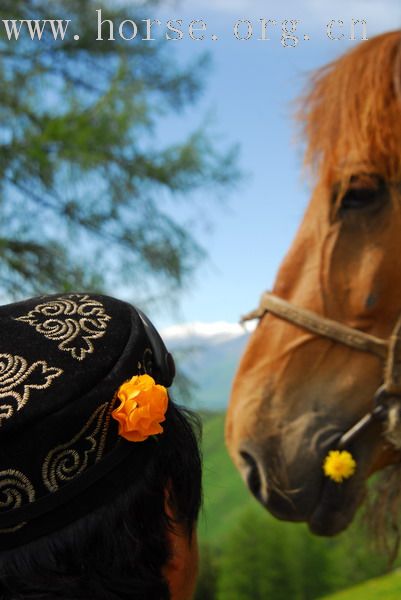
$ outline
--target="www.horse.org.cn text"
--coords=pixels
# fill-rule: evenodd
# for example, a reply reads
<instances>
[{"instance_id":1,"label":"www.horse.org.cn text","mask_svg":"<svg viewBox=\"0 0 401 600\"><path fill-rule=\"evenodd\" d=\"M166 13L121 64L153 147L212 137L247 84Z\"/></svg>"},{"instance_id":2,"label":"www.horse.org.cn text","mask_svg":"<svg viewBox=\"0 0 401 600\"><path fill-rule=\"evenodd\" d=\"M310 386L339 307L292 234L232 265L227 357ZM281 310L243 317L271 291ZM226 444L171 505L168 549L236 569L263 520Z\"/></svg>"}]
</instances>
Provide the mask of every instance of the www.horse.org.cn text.
<instances>
[{"instance_id":1,"label":"www.horse.org.cn text","mask_svg":"<svg viewBox=\"0 0 401 600\"><path fill-rule=\"evenodd\" d=\"M262 42L279 43L285 48L295 48L302 42L306 43L314 37L323 36L332 41L358 41L368 40L367 20L362 18L353 18L348 21L341 19L333 19L323 24L320 30L311 34L306 23L298 19L274 19L265 17L254 19L241 18L227 24L227 30L217 35L211 24L200 18L187 20L179 18L164 20L150 18L134 20L127 19L121 21L106 19L99 8L94 15L94 36L98 42L150 42L158 40L173 41L177 42L186 39L197 43L207 41L218 42L219 38L229 35L239 42ZM78 42L80 38L79 33L74 28L72 20L66 19L44 19L40 20L20 19L4 19L0 21L6 39L14 42L26 36L35 42L50 37L59 42L72 39Z\"/></svg>"}]
</instances>

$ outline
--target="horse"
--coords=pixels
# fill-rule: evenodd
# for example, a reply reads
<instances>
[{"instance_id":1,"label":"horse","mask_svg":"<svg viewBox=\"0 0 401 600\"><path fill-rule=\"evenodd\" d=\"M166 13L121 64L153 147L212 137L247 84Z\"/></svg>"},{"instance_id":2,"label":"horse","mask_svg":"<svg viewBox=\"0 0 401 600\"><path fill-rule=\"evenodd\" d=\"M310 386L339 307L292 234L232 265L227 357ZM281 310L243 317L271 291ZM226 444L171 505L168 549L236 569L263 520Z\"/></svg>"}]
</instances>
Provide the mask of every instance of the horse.
<instances>
[{"instance_id":1,"label":"horse","mask_svg":"<svg viewBox=\"0 0 401 600\"><path fill-rule=\"evenodd\" d=\"M272 292L263 295L260 308L249 316L259 318L259 323L249 339L234 379L226 420L226 442L231 457L250 490L263 506L279 519L306 523L314 534L326 536L336 535L348 527L367 494L367 480L374 473L401 462L400 431L391 440L390 429L396 432L400 422L401 388L401 88L401 31L392 31L362 42L336 60L314 73L298 107L297 119L304 138L305 164L314 179L313 192L302 221L290 248L279 269ZM354 475L341 483L335 483L324 476L322 466L329 448L348 448L358 465Z\"/></svg>"}]
</instances>

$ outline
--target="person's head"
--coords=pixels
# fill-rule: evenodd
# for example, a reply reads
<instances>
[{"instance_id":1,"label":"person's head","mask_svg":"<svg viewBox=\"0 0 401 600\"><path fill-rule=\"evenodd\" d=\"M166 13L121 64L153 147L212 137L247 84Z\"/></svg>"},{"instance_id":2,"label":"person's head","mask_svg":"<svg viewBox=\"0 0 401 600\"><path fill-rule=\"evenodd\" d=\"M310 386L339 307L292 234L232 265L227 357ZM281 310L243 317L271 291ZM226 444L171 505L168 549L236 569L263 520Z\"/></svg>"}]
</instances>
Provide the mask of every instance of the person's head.
<instances>
[{"instance_id":1,"label":"person's head","mask_svg":"<svg viewBox=\"0 0 401 600\"><path fill-rule=\"evenodd\" d=\"M195 527L201 499L201 472L199 452L192 417L169 400L163 386L169 386L174 376L173 362L158 334L144 315L128 304L104 296L65 295L38 298L0 308L0 599L16 598L115 599L125 598L190 600L196 576L197 552Z\"/></svg>"}]
</instances>

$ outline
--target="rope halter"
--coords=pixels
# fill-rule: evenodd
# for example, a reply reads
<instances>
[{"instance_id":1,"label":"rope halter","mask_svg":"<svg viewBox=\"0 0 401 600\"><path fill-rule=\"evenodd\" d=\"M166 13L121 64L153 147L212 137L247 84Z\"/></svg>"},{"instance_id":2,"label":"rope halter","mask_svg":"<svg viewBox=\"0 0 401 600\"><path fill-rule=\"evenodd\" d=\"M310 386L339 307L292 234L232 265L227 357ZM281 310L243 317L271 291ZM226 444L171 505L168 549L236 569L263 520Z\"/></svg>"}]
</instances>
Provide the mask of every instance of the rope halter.
<instances>
[{"instance_id":1,"label":"rope halter","mask_svg":"<svg viewBox=\"0 0 401 600\"><path fill-rule=\"evenodd\" d=\"M337 321L321 316L314 312L294 305L269 292L265 292L262 297L258 308L242 317L240 322L256 319L260 319L268 312L275 316L306 330L316 334L360 351L377 355L384 363L384 377L383 382L374 395L374 407L343 434L339 437L336 447L342 450L373 422L379 420L385 424L385 436L397 449L401 449L401 315L397 321L388 340L383 339L345 325Z\"/></svg>"}]
</instances>

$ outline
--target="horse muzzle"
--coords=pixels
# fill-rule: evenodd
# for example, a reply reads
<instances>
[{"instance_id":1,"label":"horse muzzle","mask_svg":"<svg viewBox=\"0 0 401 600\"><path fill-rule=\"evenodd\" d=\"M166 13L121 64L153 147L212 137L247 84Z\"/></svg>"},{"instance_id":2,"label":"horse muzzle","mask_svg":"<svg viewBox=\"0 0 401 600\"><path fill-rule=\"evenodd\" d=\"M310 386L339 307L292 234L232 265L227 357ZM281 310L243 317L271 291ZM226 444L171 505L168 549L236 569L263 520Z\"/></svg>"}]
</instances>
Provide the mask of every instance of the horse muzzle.
<instances>
[{"instance_id":1,"label":"horse muzzle","mask_svg":"<svg viewBox=\"0 0 401 600\"><path fill-rule=\"evenodd\" d=\"M341 429L338 424L324 425L319 417L312 413L302 416L286 426L280 435L269 437L258 444L254 440L241 443L237 465L249 489L257 500L276 518L294 522L306 522L314 533L321 535L335 535L347 527L363 498L369 460L366 451L371 445L357 439L350 448L358 463L357 473L348 481L338 484L331 481L324 476L322 466L327 452L341 437Z\"/></svg>"}]
</instances>

